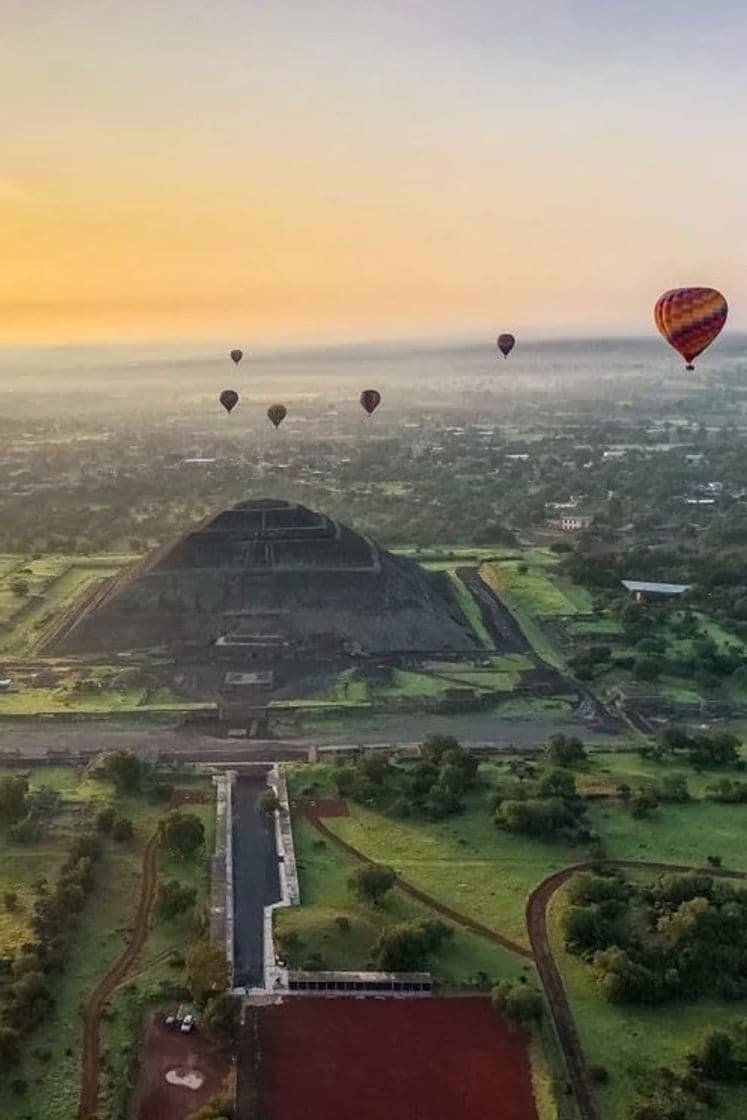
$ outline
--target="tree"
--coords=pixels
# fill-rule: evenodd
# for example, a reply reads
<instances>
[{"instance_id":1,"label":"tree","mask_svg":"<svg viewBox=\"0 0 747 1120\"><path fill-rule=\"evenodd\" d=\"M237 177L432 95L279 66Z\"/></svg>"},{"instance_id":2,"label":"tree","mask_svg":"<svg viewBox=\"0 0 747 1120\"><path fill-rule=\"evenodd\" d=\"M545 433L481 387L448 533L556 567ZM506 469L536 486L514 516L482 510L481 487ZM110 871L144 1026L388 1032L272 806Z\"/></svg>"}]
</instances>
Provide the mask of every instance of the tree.
<instances>
[{"instance_id":1,"label":"tree","mask_svg":"<svg viewBox=\"0 0 747 1120\"><path fill-rule=\"evenodd\" d=\"M438 951L445 941L453 936L453 930L438 919L424 919L414 922L386 927L381 933L373 951L373 959L384 971L418 971L426 967L430 955Z\"/></svg>"},{"instance_id":2,"label":"tree","mask_svg":"<svg viewBox=\"0 0 747 1120\"><path fill-rule=\"evenodd\" d=\"M103 834L107 834L111 833L115 818L115 811L113 807L107 806L99 811L96 816L95 821L97 831Z\"/></svg>"},{"instance_id":3,"label":"tree","mask_svg":"<svg viewBox=\"0 0 747 1120\"><path fill-rule=\"evenodd\" d=\"M550 762L557 766L568 766L585 761L587 756L583 743L578 737L568 737L562 734L558 734L551 737L545 749L546 756Z\"/></svg>"},{"instance_id":4,"label":"tree","mask_svg":"<svg viewBox=\"0 0 747 1120\"><path fill-rule=\"evenodd\" d=\"M185 964L188 985L194 999L202 1005L207 999L224 991L228 984L228 966L225 954L218 946L208 941L202 941L194 944L186 953Z\"/></svg>"},{"instance_id":5,"label":"tree","mask_svg":"<svg viewBox=\"0 0 747 1120\"><path fill-rule=\"evenodd\" d=\"M138 756L129 751L117 750L106 755L100 767L100 772L106 777L110 778L119 792L133 792L140 788L143 775L143 765Z\"/></svg>"},{"instance_id":6,"label":"tree","mask_svg":"<svg viewBox=\"0 0 747 1120\"><path fill-rule=\"evenodd\" d=\"M640 788L632 797L629 802L632 815L637 818L641 818L647 816L650 812L658 807L659 801L656 791L652 789Z\"/></svg>"},{"instance_id":7,"label":"tree","mask_svg":"<svg viewBox=\"0 0 747 1120\"><path fill-rule=\"evenodd\" d=\"M185 885L176 880L172 879L160 885L157 903L157 911L160 917L170 920L181 914L186 912L194 906L196 899L196 889Z\"/></svg>"},{"instance_id":8,"label":"tree","mask_svg":"<svg viewBox=\"0 0 747 1120\"><path fill-rule=\"evenodd\" d=\"M688 1065L702 1076L714 1081L732 1081L738 1079L741 1071L740 1064L737 1060L735 1042L733 1038L728 1032L721 1030L712 1030L703 1038L695 1051L688 1054Z\"/></svg>"},{"instance_id":9,"label":"tree","mask_svg":"<svg viewBox=\"0 0 747 1120\"><path fill-rule=\"evenodd\" d=\"M30 591L30 586L27 580L20 578L16 578L11 581L10 586L12 593L18 597L27 597Z\"/></svg>"},{"instance_id":10,"label":"tree","mask_svg":"<svg viewBox=\"0 0 747 1120\"><path fill-rule=\"evenodd\" d=\"M5 1026L0 1026L0 1073L4 1072L10 1069L18 1062L20 1055L20 1039L18 1031L12 1028Z\"/></svg>"},{"instance_id":11,"label":"tree","mask_svg":"<svg viewBox=\"0 0 747 1120\"><path fill-rule=\"evenodd\" d=\"M20 775L12 775L0 779L0 821L6 824L12 824L24 818L28 811L28 800L29 786L28 779Z\"/></svg>"},{"instance_id":12,"label":"tree","mask_svg":"<svg viewBox=\"0 0 747 1120\"><path fill-rule=\"evenodd\" d=\"M658 791L658 797L662 802L675 803L685 803L691 800L686 778L681 775L666 775L662 779L659 785Z\"/></svg>"},{"instance_id":13,"label":"tree","mask_svg":"<svg viewBox=\"0 0 747 1120\"><path fill-rule=\"evenodd\" d=\"M280 809L280 803L274 790L267 787L261 794L258 800L258 806L260 813L266 816L271 817L274 813Z\"/></svg>"},{"instance_id":14,"label":"tree","mask_svg":"<svg viewBox=\"0 0 747 1120\"><path fill-rule=\"evenodd\" d=\"M526 1026L540 1022L543 1015L543 1002L540 993L528 986L509 982L504 982L494 988L491 994L491 1001L495 1010L504 1016L508 1021L519 1025Z\"/></svg>"},{"instance_id":15,"label":"tree","mask_svg":"<svg viewBox=\"0 0 747 1120\"><path fill-rule=\"evenodd\" d=\"M184 856L191 856L203 845L205 837L205 831L201 820L196 814L172 811L167 817L162 827L162 843L167 849Z\"/></svg>"},{"instance_id":16,"label":"tree","mask_svg":"<svg viewBox=\"0 0 747 1120\"><path fill-rule=\"evenodd\" d=\"M238 999L229 993L223 992L209 999L205 1007L201 1020L202 1029L215 1038L220 1039L234 1040L238 1029L240 1014L240 1003Z\"/></svg>"},{"instance_id":17,"label":"tree","mask_svg":"<svg viewBox=\"0 0 747 1120\"><path fill-rule=\"evenodd\" d=\"M543 776L540 782L538 791L541 798L551 798L556 797L565 799L573 797L576 792L576 784L574 775L569 770L558 768L552 770Z\"/></svg>"},{"instance_id":18,"label":"tree","mask_svg":"<svg viewBox=\"0 0 747 1120\"><path fill-rule=\"evenodd\" d=\"M120 842L126 842L131 840L134 835L134 828L133 823L129 818L119 817L114 822L111 831L111 835L114 840Z\"/></svg>"},{"instance_id":19,"label":"tree","mask_svg":"<svg viewBox=\"0 0 747 1120\"><path fill-rule=\"evenodd\" d=\"M359 899L376 907L380 907L384 897L394 887L396 880L396 874L392 868L383 865L366 863L356 868L349 878L348 884Z\"/></svg>"},{"instance_id":20,"label":"tree","mask_svg":"<svg viewBox=\"0 0 747 1120\"><path fill-rule=\"evenodd\" d=\"M634 665L634 674L637 680L648 682L655 682L661 674L664 668L664 660L660 656L648 655L643 655L636 658Z\"/></svg>"},{"instance_id":21,"label":"tree","mask_svg":"<svg viewBox=\"0 0 747 1120\"><path fill-rule=\"evenodd\" d=\"M4 891L3 900L6 911L11 912L16 912L18 908L18 895L16 891L10 890Z\"/></svg>"}]
</instances>

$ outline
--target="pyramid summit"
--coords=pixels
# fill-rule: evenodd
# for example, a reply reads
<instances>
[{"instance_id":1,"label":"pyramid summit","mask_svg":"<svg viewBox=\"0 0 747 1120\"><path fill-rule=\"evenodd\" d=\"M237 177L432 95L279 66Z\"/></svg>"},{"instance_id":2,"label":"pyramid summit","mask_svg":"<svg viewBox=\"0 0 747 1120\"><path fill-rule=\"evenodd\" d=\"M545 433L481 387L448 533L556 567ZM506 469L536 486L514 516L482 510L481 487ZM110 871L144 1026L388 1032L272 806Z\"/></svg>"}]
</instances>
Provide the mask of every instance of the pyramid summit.
<instances>
[{"instance_id":1,"label":"pyramid summit","mask_svg":"<svg viewBox=\"0 0 747 1120\"><path fill-rule=\"evenodd\" d=\"M365 537L324 514L283 500L247 500L209 517L175 541L166 544L97 589L79 609L57 641L57 649L69 652L119 651L155 648L177 651L218 650L279 646L311 652L316 648L357 653L404 651L472 650L477 647L475 636L455 601L446 575L426 571L413 561L390 554Z\"/></svg>"}]
</instances>

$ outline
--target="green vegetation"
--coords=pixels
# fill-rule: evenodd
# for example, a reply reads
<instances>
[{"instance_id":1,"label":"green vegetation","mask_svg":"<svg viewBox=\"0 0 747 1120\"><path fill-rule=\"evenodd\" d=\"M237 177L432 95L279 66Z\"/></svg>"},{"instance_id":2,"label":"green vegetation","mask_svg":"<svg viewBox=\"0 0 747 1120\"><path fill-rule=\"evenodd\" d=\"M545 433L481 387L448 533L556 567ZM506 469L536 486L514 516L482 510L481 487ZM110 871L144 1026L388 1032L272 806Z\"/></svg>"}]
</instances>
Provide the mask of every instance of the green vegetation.
<instances>
[{"instance_id":1,"label":"green vegetation","mask_svg":"<svg viewBox=\"0 0 747 1120\"><path fill-rule=\"evenodd\" d=\"M20 556L3 556L0 568L0 652L16 656L28 655L38 650L60 623L65 613L85 591L105 578L113 576L127 563L132 560L132 556L73 556L53 555L41 557Z\"/></svg>"},{"instance_id":2,"label":"green vegetation","mask_svg":"<svg viewBox=\"0 0 747 1120\"><path fill-rule=\"evenodd\" d=\"M101 830L102 853L94 867L91 898L83 905L62 973L55 974L53 1011L32 1033L18 1065L0 1080L0 1110L5 1120L21 1120L30 1115L52 1120L74 1120L79 1086L80 1011L92 989L123 948L138 903L144 845L160 823L167 805L160 798L170 796L170 787L148 783L143 791L117 792L112 780L71 768L43 767L30 773L30 791L33 796L42 786L60 795L59 809L49 818L38 840L19 846L0 832L0 889L18 891L19 905L14 913L0 912L3 953L16 952L21 939L27 939L33 881L43 877L53 884L74 837L92 826L98 814L112 806L115 818L133 822L133 840L120 843ZM130 1075L134 1030L144 1001L184 983L179 954L200 926L205 909L208 865L206 851L190 860L161 855L158 873L165 879L175 879L196 891L196 906L169 920L156 917L138 967L138 976L114 999L113 1018L104 1025L106 1102L113 1102ZM202 818L211 843L213 807L208 802L189 807ZM209 782L187 778L183 783L209 800L211 795ZM21 1095L10 1088L13 1081L26 1083Z\"/></svg>"},{"instance_id":3,"label":"green vegetation","mask_svg":"<svg viewBox=\"0 0 747 1120\"><path fill-rule=\"evenodd\" d=\"M491 639L484 624L479 606L473 597L468 588L454 571L450 571L449 575L459 605L464 615L483 648L490 650L494 648L494 644Z\"/></svg>"},{"instance_id":4,"label":"green vegetation","mask_svg":"<svg viewBox=\"0 0 747 1120\"><path fill-rule=\"evenodd\" d=\"M590 1065L607 1071L608 1079L596 1089L601 1114L605 1120L630 1120L630 1107L647 1074L663 1065L678 1066L709 1028L747 1013L747 1001L722 1001L706 998L696 1002L678 1001L675 1005L651 1006L609 1004L601 998L592 971L565 949L561 926L568 904L567 890L563 889L554 896L549 910L549 921L555 958L560 968L586 1058ZM742 1120L744 1113L744 1091L735 1086L719 1092L722 1104L714 1120Z\"/></svg>"},{"instance_id":5,"label":"green vegetation","mask_svg":"<svg viewBox=\"0 0 747 1120\"><path fill-rule=\"evenodd\" d=\"M526 586L523 597L514 595L515 584L512 573L519 577L518 565L500 566L487 563L481 566L480 575L486 584L504 600L514 615L525 636L540 658L552 665L563 668L563 661L553 643L538 621L539 609L546 609L561 602L567 604L566 614L576 614L576 607L542 574L537 574L533 582ZM530 588L534 588L534 595L530 594Z\"/></svg>"},{"instance_id":6,"label":"green vegetation","mask_svg":"<svg viewBox=\"0 0 747 1120\"><path fill-rule=\"evenodd\" d=\"M349 885L349 876L356 865L317 833L307 821L294 817L293 826L300 881L301 906L275 912L276 936L284 958L295 966L322 961L329 968L354 970L370 967L376 944L383 930L392 925L410 923L430 915L429 911L395 890L388 894L379 909L358 900ZM448 986L483 983L505 978L516 979L533 971L521 958L454 926L453 937L444 942L431 962L430 968L441 982Z\"/></svg>"}]
</instances>

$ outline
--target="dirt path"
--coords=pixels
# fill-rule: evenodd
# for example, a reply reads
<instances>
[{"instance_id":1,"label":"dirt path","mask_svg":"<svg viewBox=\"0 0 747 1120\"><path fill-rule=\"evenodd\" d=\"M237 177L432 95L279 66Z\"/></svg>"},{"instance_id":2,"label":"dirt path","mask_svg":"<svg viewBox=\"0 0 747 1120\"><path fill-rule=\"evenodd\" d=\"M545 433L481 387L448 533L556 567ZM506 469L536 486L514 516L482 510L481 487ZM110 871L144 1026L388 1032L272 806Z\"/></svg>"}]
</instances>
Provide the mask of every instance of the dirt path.
<instances>
[{"instance_id":1,"label":"dirt path","mask_svg":"<svg viewBox=\"0 0 747 1120\"><path fill-rule=\"evenodd\" d=\"M599 1120L588 1069L561 976L553 955L547 924L547 908L554 894L576 872L589 870L596 866L592 861L569 866L549 876L533 890L528 900L526 910L528 930L536 967L548 1001L575 1094L582 1120ZM747 878L746 873L721 869L703 868L654 862L607 860L604 865L629 870L644 870L662 873L683 873L697 871L720 877Z\"/></svg>"},{"instance_id":2,"label":"dirt path","mask_svg":"<svg viewBox=\"0 0 747 1120\"><path fill-rule=\"evenodd\" d=\"M398 875L396 882L397 888L403 893L432 909L453 923L522 957L531 960L533 955L531 950L494 930L448 907ZM375 862L363 853L343 840L330 830L314 812L305 807L304 816L320 834L344 851L347 855L360 862L367 863Z\"/></svg>"},{"instance_id":3,"label":"dirt path","mask_svg":"<svg viewBox=\"0 0 747 1120\"><path fill-rule=\"evenodd\" d=\"M158 834L153 834L144 851L141 892L131 936L125 947L96 986L85 1008L82 1053L82 1073L78 1115L79 1120L95 1120L98 1100L100 1064L100 1020L105 1007L114 990L120 985L132 968L147 939L150 918L155 900L157 883L157 854Z\"/></svg>"}]
</instances>

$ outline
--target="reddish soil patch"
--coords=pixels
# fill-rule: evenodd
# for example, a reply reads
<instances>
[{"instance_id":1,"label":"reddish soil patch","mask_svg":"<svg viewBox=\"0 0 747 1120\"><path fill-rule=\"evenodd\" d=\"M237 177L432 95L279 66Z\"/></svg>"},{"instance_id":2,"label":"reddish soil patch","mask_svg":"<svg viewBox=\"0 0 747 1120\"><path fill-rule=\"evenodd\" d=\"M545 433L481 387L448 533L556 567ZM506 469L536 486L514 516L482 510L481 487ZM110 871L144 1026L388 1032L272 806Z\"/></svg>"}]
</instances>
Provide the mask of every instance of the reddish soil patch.
<instances>
[{"instance_id":1,"label":"reddish soil patch","mask_svg":"<svg viewBox=\"0 0 747 1120\"><path fill-rule=\"evenodd\" d=\"M196 1031L186 1035L166 1027L154 1020L149 1027L142 1045L141 1064L136 1096L137 1106L135 1114L139 1120L184 1120L210 1100L220 1089L230 1069L230 1057L224 1051L208 1041Z\"/></svg>"},{"instance_id":2,"label":"reddish soil patch","mask_svg":"<svg viewBox=\"0 0 747 1120\"><path fill-rule=\"evenodd\" d=\"M318 819L328 817L349 817L349 811L347 801L343 799L333 798L321 798L317 799L307 798L300 798L295 803L296 808L305 816Z\"/></svg>"},{"instance_id":3,"label":"reddish soil patch","mask_svg":"<svg viewBox=\"0 0 747 1120\"><path fill-rule=\"evenodd\" d=\"M525 1041L499 1021L487 999L475 998L392 1000L318 999L299 997L262 1010L260 1019L261 1075L266 1120L328 1120L332 1117L350 1117L359 1120L482 1120L500 1116L501 1120L537 1120Z\"/></svg>"}]
</instances>

